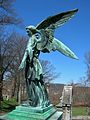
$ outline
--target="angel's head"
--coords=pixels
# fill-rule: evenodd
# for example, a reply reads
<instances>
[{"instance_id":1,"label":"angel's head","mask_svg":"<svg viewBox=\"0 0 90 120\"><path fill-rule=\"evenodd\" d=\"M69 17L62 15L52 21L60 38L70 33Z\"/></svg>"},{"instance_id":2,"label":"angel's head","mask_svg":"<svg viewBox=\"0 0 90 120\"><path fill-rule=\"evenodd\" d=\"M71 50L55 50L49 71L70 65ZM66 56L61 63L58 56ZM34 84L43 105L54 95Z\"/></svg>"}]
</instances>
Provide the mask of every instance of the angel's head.
<instances>
[{"instance_id":1,"label":"angel's head","mask_svg":"<svg viewBox=\"0 0 90 120\"><path fill-rule=\"evenodd\" d=\"M37 41L40 41L41 39L41 35L40 30L36 29L36 27L31 25L27 27L26 26L27 35L28 33L29 37L31 37Z\"/></svg>"},{"instance_id":2,"label":"angel's head","mask_svg":"<svg viewBox=\"0 0 90 120\"><path fill-rule=\"evenodd\" d=\"M40 29L39 31L35 26L31 26L31 25L27 27L26 26L26 30L28 34L28 35L30 38L32 46L34 46L36 49L36 46L38 50L42 50L43 48L44 41L43 43L44 38L42 33Z\"/></svg>"},{"instance_id":3,"label":"angel's head","mask_svg":"<svg viewBox=\"0 0 90 120\"><path fill-rule=\"evenodd\" d=\"M31 26L26 27L26 30L27 32L30 37L34 34L38 32L40 32L35 28L37 27L33 26L29 25Z\"/></svg>"}]
</instances>

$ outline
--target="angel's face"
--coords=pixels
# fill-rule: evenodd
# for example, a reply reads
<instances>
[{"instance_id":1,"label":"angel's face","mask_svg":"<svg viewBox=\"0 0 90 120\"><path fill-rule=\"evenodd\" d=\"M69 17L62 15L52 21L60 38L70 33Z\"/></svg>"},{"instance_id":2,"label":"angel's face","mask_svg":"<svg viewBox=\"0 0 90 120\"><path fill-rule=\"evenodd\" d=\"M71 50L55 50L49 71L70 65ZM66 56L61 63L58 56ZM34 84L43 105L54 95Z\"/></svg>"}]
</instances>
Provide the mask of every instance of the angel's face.
<instances>
[{"instance_id":1,"label":"angel's face","mask_svg":"<svg viewBox=\"0 0 90 120\"><path fill-rule=\"evenodd\" d=\"M29 38L30 36L33 41L37 41L37 42L41 41L41 34L39 30L38 30L33 26L30 26L26 27L27 34L29 35Z\"/></svg>"},{"instance_id":2,"label":"angel's face","mask_svg":"<svg viewBox=\"0 0 90 120\"><path fill-rule=\"evenodd\" d=\"M50 43L49 40L48 32L46 35L46 32L43 30L39 30L35 28L37 27L32 26L28 26L26 29L27 32L31 40L32 46L36 46L38 50L42 50L41 51L47 48L49 43Z\"/></svg>"}]
</instances>

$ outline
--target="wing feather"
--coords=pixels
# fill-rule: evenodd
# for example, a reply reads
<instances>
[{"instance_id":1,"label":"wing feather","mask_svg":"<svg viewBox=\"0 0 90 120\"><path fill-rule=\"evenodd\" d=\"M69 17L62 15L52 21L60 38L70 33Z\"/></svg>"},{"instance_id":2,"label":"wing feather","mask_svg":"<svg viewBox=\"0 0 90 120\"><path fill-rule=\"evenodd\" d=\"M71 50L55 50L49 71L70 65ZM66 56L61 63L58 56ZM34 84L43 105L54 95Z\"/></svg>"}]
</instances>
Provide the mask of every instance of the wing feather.
<instances>
[{"instance_id":1,"label":"wing feather","mask_svg":"<svg viewBox=\"0 0 90 120\"><path fill-rule=\"evenodd\" d=\"M78 10L79 9L74 9L76 10L73 10L61 13L57 14L58 15L51 16L44 20L35 27L38 29L46 29L47 28L52 29L56 29L58 27L62 25L66 22L71 19Z\"/></svg>"},{"instance_id":2,"label":"wing feather","mask_svg":"<svg viewBox=\"0 0 90 120\"><path fill-rule=\"evenodd\" d=\"M71 58L76 59L78 59L78 57L65 45L60 41L55 38L54 37L53 43L53 47L54 49L52 50L57 50L58 51L64 55Z\"/></svg>"}]
</instances>

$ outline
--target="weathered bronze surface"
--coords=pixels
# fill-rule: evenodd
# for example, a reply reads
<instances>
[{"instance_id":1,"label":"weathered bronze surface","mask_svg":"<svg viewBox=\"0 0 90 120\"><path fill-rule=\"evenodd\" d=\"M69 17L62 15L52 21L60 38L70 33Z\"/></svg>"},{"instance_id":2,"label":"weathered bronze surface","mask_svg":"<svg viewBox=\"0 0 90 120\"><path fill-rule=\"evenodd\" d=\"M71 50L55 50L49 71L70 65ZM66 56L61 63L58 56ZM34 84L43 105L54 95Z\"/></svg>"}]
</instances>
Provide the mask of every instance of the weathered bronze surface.
<instances>
[{"instance_id":1,"label":"weathered bronze surface","mask_svg":"<svg viewBox=\"0 0 90 120\"><path fill-rule=\"evenodd\" d=\"M33 107L42 107L40 108L46 107L50 105L50 103L48 99L48 95L44 84L43 77L43 72L42 67L40 63L39 58L40 52L46 53L50 53L52 51L58 51L66 56L70 57L71 58L78 59L76 55L66 46L60 41L55 38L54 37L54 32L56 28L62 25L67 21L73 17L74 15L78 10L76 8L75 10L69 11L62 13L49 17L43 21L35 27L34 26L30 26L26 27L26 30L30 38L29 39L26 50L21 63L19 69L21 69L25 68L25 74L26 82L28 97L29 105Z\"/></svg>"}]
</instances>

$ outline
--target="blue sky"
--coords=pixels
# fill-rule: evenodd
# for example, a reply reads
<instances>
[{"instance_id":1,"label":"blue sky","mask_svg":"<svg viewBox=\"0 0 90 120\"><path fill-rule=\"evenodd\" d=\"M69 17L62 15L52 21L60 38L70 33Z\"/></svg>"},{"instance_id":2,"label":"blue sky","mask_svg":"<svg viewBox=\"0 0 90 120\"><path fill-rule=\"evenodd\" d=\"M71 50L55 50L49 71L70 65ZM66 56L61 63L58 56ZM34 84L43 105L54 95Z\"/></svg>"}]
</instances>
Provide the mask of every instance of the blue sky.
<instances>
[{"instance_id":1,"label":"blue sky","mask_svg":"<svg viewBox=\"0 0 90 120\"><path fill-rule=\"evenodd\" d=\"M90 32L90 0L31 0L16 0L16 2L14 5L15 8L18 14L18 16L22 18L25 25L25 26L32 25L36 25L42 20L48 17L58 13L77 8L79 9L78 13L69 21L55 31L55 37L62 41L65 44L78 56L79 60L74 60L62 55L58 52L52 52L49 54L41 54L40 57L42 59L48 60L53 64L56 69L56 72L61 73L60 77L53 82L63 83L67 83L66 84L72 80L75 82L78 82L80 78L81 77L85 76L86 68L84 61L84 56L86 52L90 51L90 36L89 38Z\"/></svg>"}]
</instances>

